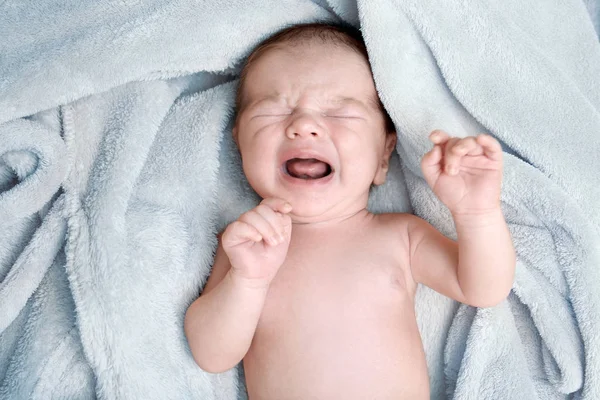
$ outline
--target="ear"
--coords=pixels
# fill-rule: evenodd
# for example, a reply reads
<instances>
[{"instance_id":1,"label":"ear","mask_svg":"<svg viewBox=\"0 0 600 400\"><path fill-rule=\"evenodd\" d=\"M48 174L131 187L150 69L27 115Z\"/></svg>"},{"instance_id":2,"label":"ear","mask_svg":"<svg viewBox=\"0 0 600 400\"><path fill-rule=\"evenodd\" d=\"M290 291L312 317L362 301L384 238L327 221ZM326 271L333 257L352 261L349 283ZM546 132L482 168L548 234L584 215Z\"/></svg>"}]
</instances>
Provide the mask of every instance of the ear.
<instances>
[{"instance_id":1,"label":"ear","mask_svg":"<svg viewBox=\"0 0 600 400\"><path fill-rule=\"evenodd\" d=\"M392 153L396 146L397 138L396 133L394 132L392 133L386 133L385 143L385 147L377 170L375 176L373 183L375 185L380 185L385 183L388 170L389 170L389 161Z\"/></svg>"}]
</instances>

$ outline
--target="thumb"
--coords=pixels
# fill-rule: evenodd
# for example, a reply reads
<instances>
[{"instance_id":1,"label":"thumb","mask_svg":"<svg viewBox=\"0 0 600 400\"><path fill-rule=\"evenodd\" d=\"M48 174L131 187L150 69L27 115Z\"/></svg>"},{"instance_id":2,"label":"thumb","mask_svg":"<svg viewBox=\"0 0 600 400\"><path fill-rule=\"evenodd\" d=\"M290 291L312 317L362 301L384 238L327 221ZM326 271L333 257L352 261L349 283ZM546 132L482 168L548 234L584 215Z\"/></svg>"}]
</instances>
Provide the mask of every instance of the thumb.
<instances>
[{"instance_id":1,"label":"thumb","mask_svg":"<svg viewBox=\"0 0 600 400\"><path fill-rule=\"evenodd\" d=\"M224 231L221 238L223 247L228 248L234 247L246 243L259 242L264 239L258 230L249 224L239 221L234 221Z\"/></svg>"}]
</instances>

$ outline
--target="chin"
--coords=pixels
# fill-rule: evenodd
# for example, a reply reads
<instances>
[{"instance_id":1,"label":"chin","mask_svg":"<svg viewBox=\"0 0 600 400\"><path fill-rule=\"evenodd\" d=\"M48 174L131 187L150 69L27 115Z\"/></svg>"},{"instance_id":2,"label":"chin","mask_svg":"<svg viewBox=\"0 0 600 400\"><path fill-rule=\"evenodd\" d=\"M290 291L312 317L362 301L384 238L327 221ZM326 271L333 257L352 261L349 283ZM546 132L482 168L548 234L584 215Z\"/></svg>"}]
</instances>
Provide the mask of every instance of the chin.
<instances>
[{"instance_id":1,"label":"chin","mask_svg":"<svg viewBox=\"0 0 600 400\"><path fill-rule=\"evenodd\" d=\"M318 202L314 201L309 203L297 201L291 201L290 203L292 206L292 215L294 220L303 221L310 221L317 220L327 215L330 208L322 202Z\"/></svg>"}]
</instances>

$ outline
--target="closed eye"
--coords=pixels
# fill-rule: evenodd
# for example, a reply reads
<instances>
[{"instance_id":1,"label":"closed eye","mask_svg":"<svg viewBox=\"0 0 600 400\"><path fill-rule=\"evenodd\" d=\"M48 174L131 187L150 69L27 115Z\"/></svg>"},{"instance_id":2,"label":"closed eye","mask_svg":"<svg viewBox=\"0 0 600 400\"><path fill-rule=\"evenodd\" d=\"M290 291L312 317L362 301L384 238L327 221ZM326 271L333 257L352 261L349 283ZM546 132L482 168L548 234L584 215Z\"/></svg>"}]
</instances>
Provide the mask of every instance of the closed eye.
<instances>
[{"instance_id":1,"label":"closed eye","mask_svg":"<svg viewBox=\"0 0 600 400\"><path fill-rule=\"evenodd\" d=\"M326 118L327 117L339 119L364 119L362 113L358 110L348 107L343 107L345 108L331 110L325 113Z\"/></svg>"},{"instance_id":2,"label":"closed eye","mask_svg":"<svg viewBox=\"0 0 600 400\"><path fill-rule=\"evenodd\" d=\"M355 115L334 114L333 114L328 114L325 116L332 118L340 118L355 119L362 119L362 117Z\"/></svg>"},{"instance_id":3,"label":"closed eye","mask_svg":"<svg viewBox=\"0 0 600 400\"><path fill-rule=\"evenodd\" d=\"M252 118L263 117L274 117L287 116L291 114L292 110L288 108L282 107L259 107L252 111Z\"/></svg>"},{"instance_id":4,"label":"closed eye","mask_svg":"<svg viewBox=\"0 0 600 400\"><path fill-rule=\"evenodd\" d=\"M345 114L331 113L324 115L329 118L342 119L364 119L361 115L353 114Z\"/></svg>"}]
</instances>

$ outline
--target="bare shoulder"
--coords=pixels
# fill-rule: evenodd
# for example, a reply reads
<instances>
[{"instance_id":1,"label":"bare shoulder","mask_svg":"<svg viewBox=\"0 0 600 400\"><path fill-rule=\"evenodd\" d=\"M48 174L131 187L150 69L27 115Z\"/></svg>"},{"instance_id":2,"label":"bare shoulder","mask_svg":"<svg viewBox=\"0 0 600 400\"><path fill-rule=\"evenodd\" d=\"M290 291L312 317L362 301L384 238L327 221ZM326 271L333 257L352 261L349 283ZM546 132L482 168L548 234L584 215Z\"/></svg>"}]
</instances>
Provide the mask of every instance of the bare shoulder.
<instances>
[{"instance_id":1,"label":"bare shoulder","mask_svg":"<svg viewBox=\"0 0 600 400\"><path fill-rule=\"evenodd\" d=\"M407 213L384 213L382 214L376 214L375 217L378 227L386 231L386 233L393 234L397 233L401 235L405 234L410 225L417 223L420 218L414 215Z\"/></svg>"},{"instance_id":2,"label":"bare shoulder","mask_svg":"<svg viewBox=\"0 0 600 400\"><path fill-rule=\"evenodd\" d=\"M383 227L388 229L392 232L398 232L404 235L409 234L411 230L427 227L431 225L425 220L415 215L408 213L386 213L384 214L378 214L379 223Z\"/></svg>"},{"instance_id":3,"label":"bare shoulder","mask_svg":"<svg viewBox=\"0 0 600 400\"><path fill-rule=\"evenodd\" d=\"M437 232L428 222L421 218L412 214L406 213L386 213L384 214L379 214L375 216L376 228L381 234L381 238L395 249L407 252L411 252L411 245L418 243L423 236L431 235L434 231Z\"/></svg>"},{"instance_id":4,"label":"bare shoulder","mask_svg":"<svg viewBox=\"0 0 600 400\"><path fill-rule=\"evenodd\" d=\"M409 234L408 234L410 225L415 223L415 219L419 218L415 216L407 213L385 213L375 215L374 221L381 238L396 250L407 250L409 245Z\"/></svg>"},{"instance_id":5,"label":"bare shoulder","mask_svg":"<svg viewBox=\"0 0 600 400\"><path fill-rule=\"evenodd\" d=\"M412 214L404 213L386 213L376 215L377 230L381 234L379 238L385 252L395 260L395 264L400 268L396 271L401 272L403 277L402 281L405 282L405 286L413 296L416 290L416 284L411 268L411 244L409 232L411 224L416 223L415 219L420 219Z\"/></svg>"}]
</instances>

